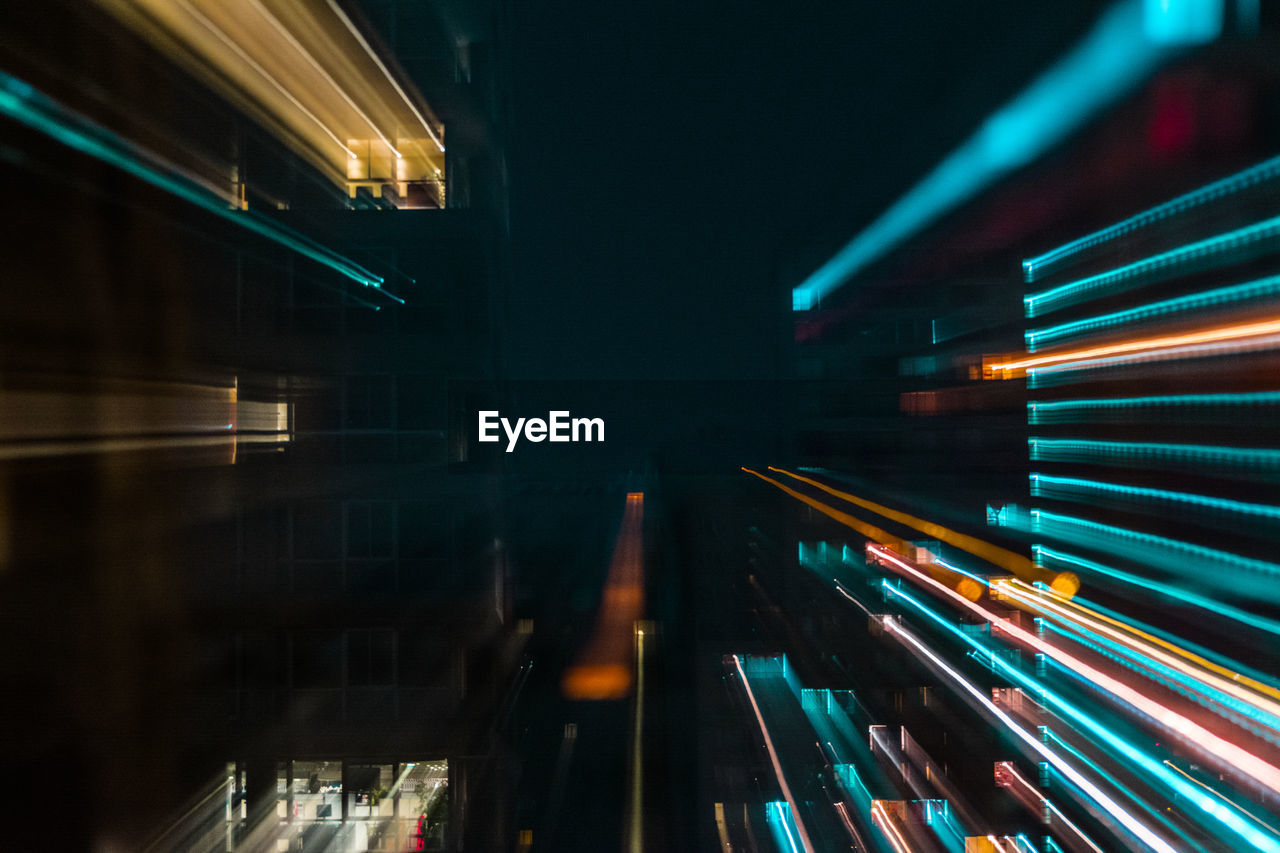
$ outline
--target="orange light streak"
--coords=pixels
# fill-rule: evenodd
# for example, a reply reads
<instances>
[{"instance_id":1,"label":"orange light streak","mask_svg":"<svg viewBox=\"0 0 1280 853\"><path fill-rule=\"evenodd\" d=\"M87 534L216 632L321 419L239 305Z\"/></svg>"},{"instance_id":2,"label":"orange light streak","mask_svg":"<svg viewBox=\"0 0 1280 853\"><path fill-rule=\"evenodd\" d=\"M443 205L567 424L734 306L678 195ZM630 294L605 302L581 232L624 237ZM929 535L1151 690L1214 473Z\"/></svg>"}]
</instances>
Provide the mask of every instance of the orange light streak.
<instances>
[{"instance_id":1,"label":"orange light streak","mask_svg":"<svg viewBox=\"0 0 1280 853\"><path fill-rule=\"evenodd\" d=\"M910 543L892 535L880 528L866 523L847 513L841 511L790 488L775 480L743 466L743 471L751 474L778 488L782 491L857 532L869 540L901 552L915 549ZM938 566L930 566L936 572L940 582L947 583L963 595L974 600L981 596L982 586L972 579Z\"/></svg>"},{"instance_id":2,"label":"orange light streak","mask_svg":"<svg viewBox=\"0 0 1280 853\"><path fill-rule=\"evenodd\" d=\"M625 698L630 692L633 681L633 657L635 650L635 623L642 617L644 605L643 534L642 528L644 495L641 491L627 494L625 509L602 596L602 604L589 642L562 677L562 692L567 698L577 700L612 700Z\"/></svg>"},{"instance_id":3,"label":"orange light streak","mask_svg":"<svg viewBox=\"0 0 1280 853\"><path fill-rule=\"evenodd\" d=\"M995 379L1010 379L1025 375L1027 368L1047 366L1066 362L1117 355L1148 352L1191 345L1247 339L1280 333L1280 318L1219 327L1192 332L1151 337L1019 359L1013 356L1002 357L1016 360L984 362L984 377L990 373Z\"/></svg>"}]
</instances>

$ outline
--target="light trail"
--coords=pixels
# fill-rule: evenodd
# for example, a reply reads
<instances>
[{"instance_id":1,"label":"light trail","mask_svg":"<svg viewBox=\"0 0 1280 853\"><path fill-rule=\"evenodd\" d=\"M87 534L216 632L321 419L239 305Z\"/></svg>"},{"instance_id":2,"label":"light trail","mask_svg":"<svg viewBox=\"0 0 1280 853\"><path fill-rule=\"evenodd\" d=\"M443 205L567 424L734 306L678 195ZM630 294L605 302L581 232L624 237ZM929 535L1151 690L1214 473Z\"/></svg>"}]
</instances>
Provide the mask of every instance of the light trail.
<instances>
[{"instance_id":1,"label":"light trail","mask_svg":"<svg viewBox=\"0 0 1280 853\"><path fill-rule=\"evenodd\" d=\"M1193 777L1166 759L1163 763L1189 780L1203 788L1248 816L1267 829L1280 836L1280 829L1275 828L1214 788Z\"/></svg>"},{"instance_id":2,"label":"light trail","mask_svg":"<svg viewBox=\"0 0 1280 853\"><path fill-rule=\"evenodd\" d=\"M626 698L633 684L632 668L636 649L636 624L643 614L644 601L643 530L644 492L627 493L624 512L602 595L602 603L590 638L572 665L566 669L562 679L562 694L573 700L614 700Z\"/></svg>"},{"instance_id":3,"label":"light trail","mask_svg":"<svg viewBox=\"0 0 1280 853\"><path fill-rule=\"evenodd\" d=\"M1156 9L1154 18L1139 2L1120 0L1105 10L1091 30L1053 65L985 119L971 135L791 292L793 311L810 310L849 279L943 215L955 209L1010 172L1028 165L1150 74L1188 42L1199 41L1185 33L1154 39L1148 35L1149 24L1170 14L1165 5ZM1188 20L1213 23L1213 7L1196 5Z\"/></svg>"},{"instance_id":4,"label":"light trail","mask_svg":"<svg viewBox=\"0 0 1280 853\"><path fill-rule=\"evenodd\" d=\"M768 754L781 790L791 810L801 841L806 853L813 853L814 849L804 825L796 808L795 801L788 786L769 732L739 656L735 654L732 658L763 735Z\"/></svg>"},{"instance_id":5,"label":"light trail","mask_svg":"<svg viewBox=\"0 0 1280 853\"><path fill-rule=\"evenodd\" d=\"M1109 414L1113 417L1123 416L1127 421L1133 417L1128 409L1177 408L1224 408L1233 410L1252 407L1280 405L1280 391L1209 394L1158 395L1153 396L1058 400L1054 401L1028 401L1028 423L1033 424L1068 422L1092 422L1103 419L1102 415Z\"/></svg>"},{"instance_id":6,"label":"light trail","mask_svg":"<svg viewBox=\"0 0 1280 853\"><path fill-rule=\"evenodd\" d=\"M629 843L631 853L643 853L643 736L645 691L644 650L645 631L639 622L635 628L636 650L636 700L633 723L632 753L631 762L630 820Z\"/></svg>"},{"instance_id":7,"label":"light trail","mask_svg":"<svg viewBox=\"0 0 1280 853\"><path fill-rule=\"evenodd\" d=\"M783 828L788 845L793 853L798 853L795 841L792 835L786 812L783 809L783 803L777 802L772 804L778 814L780 823Z\"/></svg>"},{"instance_id":8,"label":"light trail","mask_svg":"<svg viewBox=\"0 0 1280 853\"><path fill-rule=\"evenodd\" d=\"M1182 463L1220 470L1227 467L1251 471L1280 471L1280 449L1268 448L1091 440L1085 439L1030 437L1028 441L1030 459L1038 461L1053 461L1154 468L1171 467L1168 463Z\"/></svg>"},{"instance_id":9,"label":"light trail","mask_svg":"<svg viewBox=\"0 0 1280 853\"><path fill-rule=\"evenodd\" d=\"M1055 616L1063 621L1080 624L1142 654L1179 670L1195 680L1214 685L1219 690L1240 698L1275 718L1280 717L1280 690L1140 629L1057 595L1050 590L1037 588L1018 581L997 580L992 583L1002 594L1031 609Z\"/></svg>"},{"instance_id":10,"label":"light trail","mask_svg":"<svg viewBox=\"0 0 1280 853\"><path fill-rule=\"evenodd\" d=\"M1155 206L1112 225L1071 241L1052 250L1023 261L1023 270L1028 283L1047 275L1076 255L1152 224L1212 201L1220 199L1280 176L1280 157L1276 157Z\"/></svg>"},{"instance_id":11,"label":"light trail","mask_svg":"<svg viewBox=\"0 0 1280 853\"><path fill-rule=\"evenodd\" d=\"M402 159L402 155L380 130L374 122L351 97L346 91L286 26L282 23L258 0L249 0L261 16L267 20L277 31L337 93L344 102L359 116L398 159Z\"/></svg>"},{"instance_id":12,"label":"light trail","mask_svg":"<svg viewBox=\"0 0 1280 853\"><path fill-rule=\"evenodd\" d=\"M1080 659L956 593L893 555L881 554L884 558L896 563L923 585L933 589L989 623L994 634L997 629L1021 643L1053 658L1060 664L1111 695L1134 711L1156 722L1272 791L1280 794L1280 770L1244 748L1222 738L1188 718ZM906 597L904 593L885 585L893 594Z\"/></svg>"},{"instance_id":13,"label":"light trail","mask_svg":"<svg viewBox=\"0 0 1280 853\"><path fill-rule=\"evenodd\" d=\"M188 0L178 0L185 11L194 18L221 42L235 53L239 59L256 72L270 84L307 118L313 123L353 160L358 158L355 152L346 146L332 130L234 40L229 37L214 23L202 13Z\"/></svg>"},{"instance_id":14,"label":"light trail","mask_svg":"<svg viewBox=\"0 0 1280 853\"><path fill-rule=\"evenodd\" d=\"M1219 498L1190 493L1132 486L1099 481L1031 473L1030 477L1030 495L1088 503L1088 498L1098 495L1115 495L1150 502L1164 502L1188 505L1223 512L1280 520L1280 507Z\"/></svg>"},{"instance_id":15,"label":"light trail","mask_svg":"<svg viewBox=\"0 0 1280 853\"><path fill-rule=\"evenodd\" d=\"M407 106L422 125L441 153L446 151L444 144L430 124L410 98L359 30L335 0L327 0L329 6L332 11L360 44L368 56L378 67Z\"/></svg>"},{"instance_id":16,"label":"light trail","mask_svg":"<svg viewBox=\"0 0 1280 853\"><path fill-rule=\"evenodd\" d=\"M48 98L21 80L0 72L0 112L70 148L109 164L153 186L325 266L362 285L402 302L382 288L384 279L310 239L251 211L230 208L225 198L188 177L175 165L114 135L108 130Z\"/></svg>"},{"instance_id":17,"label":"light trail","mask_svg":"<svg viewBox=\"0 0 1280 853\"><path fill-rule=\"evenodd\" d=\"M1105 294L1125 292L1141 283L1159 280L1211 261L1225 254L1269 251L1280 231L1280 217L1275 217L1154 255L1120 267L1045 290L1024 298L1024 310L1029 319L1067 307L1089 301Z\"/></svg>"},{"instance_id":18,"label":"light trail","mask_svg":"<svg viewBox=\"0 0 1280 853\"><path fill-rule=\"evenodd\" d=\"M1097 853L1106 853L1094 842L1051 801L1019 773L1014 764L1008 761L998 762L998 766L1002 768L1003 775L1011 780L1020 784L1027 795L1039 802L1041 806L1049 811L1077 837L1082 842Z\"/></svg>"},{"instance_id":19,"label":"light trail","mask_svg":"<svg viewBox=\"0 0 1280 853\"><path fill-rule=\"evenodd\" d=\"M881 621L884 629L916 652L949 678L956 686L995 718L1028 747L1074 783L1094 802L1128 831L1132 833L1153 849L1162 853L1176 853L1175 849L1117 802L1040 741L1028 733L982 691L966 679L929 648L911 632L899 626L892 617L884 616Z\"/></svg>"},{"instance_id":20,"label":"light trail","mask_svg":"<svg viewBox=\"0 0 1280 853\"><path fill-rule=\"evenodd\" d=\"M1007 505L996 516L996 523L1034 534L1040 534L1091 549L1108 551L1117 556L1146 563L1166 570L1175 569L1204 579L1207 568L1215 567L1229 572L1220 580L1246 581L1254 597L1261 593L1260 583L1268 583L1268 594L1274 594L1272 589L1280 579L1280 564L1248 557L1192 543L1039 509L1024 510L1014 505Z\"/></svg>"},{"instance_id":21,"label":"light trail","mask_svg":"<svg viewBox=\"0 0 1280 853\"><path fill-rule=\"evenodd\" d=\"M1115 363L1116 356L1139 355L1147 359L1173 358L1223 352L1223 344L1237 344L1235 351L1245 348L1268 348L1280 341L1280 317L1189 332L1162 335L1025 358L1014 357L1007 360L993 360L982 365L984 376L990 373L994 379L1014 379L1036 368L1061 367L1068 365L1073 369L1083 369L1090 366Z\"/></svg>"},{"instance_id":22,"label":"light trail","mask_svg":"<svg viewBox=\"0 0 1280 853\"><path fill-rule=\"evenodd\" d=\"M1250 613L1205 596L1111 567L1071 554L1054 550L1039 544L1032 544L1032 550L1038 561L1059 563L1099 574L1188 605L1201 608L1220 616L1280 637L1280 622Z\"/></svg>"},{"instance_id":23,"label":"light trail","mask_svg":"<svg viewBox=\"0 0 1280 853\"><path fill-rule=\"evenodd\" d=\"M1261 279L1156 302L1124 310L1043 328L1027 331L1024 336L1028 350L1034 352L1056 341L1084 337L1089 334L1154 318L1191 312L1201 312L1208 309L1273 297L1280 293L1280 276L1271 276Z\"/></svg>"},{"instance_id":24,"label":"light trail","mask_svg":"<svg viewBox=\"0 0 1280 853\"><path fill-rule=\"evenodd\" d=\"M1178 794L1185 797L1205 814L1257 849L1273 853L1280 853L1280 841L1260 831L1233 811L1201 793L1152 757L1115 734L1042 683L996 655L990 647L969 635L908 593L883 581L882 588L888 593L907 602L947 632L983 655L992 667L1035 696L1038 702L1051 706L1067 718L1074 721L1093 735ZM886 629L893 634L892 618L885 615ZM983 694L970 684L967 692ZM1079 774L1072 771L1068 778L1074 782ZM1019 736L1040 743L1024 732ZM937 656L931 653L928 658L936 660Z\"/></svg>"},{"instance_id":25,"label":"light trail","mask_svg":"<svg viewBox=\"0 0 1280 853\"><path fill-rule=\"evenodd\" d=\"M872 818L893 847L895 853L914 853L891 819L883 805L883 800L874 800L871 809Z\"/></svg>"}]
</instances>

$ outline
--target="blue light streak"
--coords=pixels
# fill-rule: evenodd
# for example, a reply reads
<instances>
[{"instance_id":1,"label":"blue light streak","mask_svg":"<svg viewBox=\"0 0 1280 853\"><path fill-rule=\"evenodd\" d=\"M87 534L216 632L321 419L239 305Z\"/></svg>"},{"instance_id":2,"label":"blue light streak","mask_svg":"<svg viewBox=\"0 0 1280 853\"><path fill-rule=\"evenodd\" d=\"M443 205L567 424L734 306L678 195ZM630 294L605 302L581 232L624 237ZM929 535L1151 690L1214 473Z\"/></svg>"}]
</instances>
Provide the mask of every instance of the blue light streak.
<instances>
[{"instance_id":1,"label":"blue light streak","mask_svg":"<svg viewBox=\"0 0 1280 853\"><path fill-rule=\"evenodd\" d=\"M1190 842L1183 831L1175 826L1156 808L1141 798L1130 788L1094 760L1063 739L1047 726L1043 725L1037 727L1046 742L1051 741L1109 784L1134 802L1150 817L1154 819L1168 830L1199 850L1203 849L1200 845ZM1063 783L1070 781L1058 774Z\"/></svg>"},{"instance_id":2,"label":"blue light streak","mask_svg":"<svg viewBox=\"0 0 1280 853\"><path fill-rule=\"evenodd\" d=\"M1106 482L1033 473L1029 475L1031 495L1089 503L1090 499L1102 495L1119 496L1145 502L1162 502L1195 506L1219 512L1239 514L1275 520L1280 519L1280 507L1219 498L1189 493L1116 484Z\"/></svg>"},{"instance_id":3,"label":"blue light streak","mask_svg":"<svg viewBox=\"0 0 1280 853\"><path fill-rule=\"evenodd\" d=\"M1038 461L1090 463L1094 464L1149 467L1202 466L1219 470L1226 468L1261 471L1280 471L1280 449L1268 448L1248 448L1225 446L1132 442L1032 437L1028 439L1029 459Z\"/></svg>"},{"instance_id":4,"label":"blue light streak","mask_svg":"<svg viewBox=\"0 0 1280 853\"><path fill-rule=\"evenodd\" d=\"M1088 422L1098 418L1089 416L1135 409L1196 407L1209 408L1215 407L1234 408L1280 405L1280 392L1269 392L1167 395L1028 402L1028 422L1032 424L1070 422Z\"/></svg>"},{"instance_id":5,"label":"blue light streak","mask_svg":"<svg viewBox=\"0 0 1280 853\"><path fill-rule=\"evenodd\" d=\"M1047 567L1053 566L1074 571L1085 570L1138 587L1162 597L1207 610L1218 615L1280 637L1280 622L1250 613L1215 599L1139 575L1127 572L1081 557L1052 549L1039 544L1032 544L1033 560ZM1186 641L1138 622L1129 617L1114 613L1093 602L1088 602L1088 606L1115 617L1124 619L1172 642L1187 644ZM1238 663L1198 648L1192 648L1199 653L1218 658L1219 662L1237 669L1242 668Z\"/></svg>"},{"instance_id":6,"label":"blue light streak","mask_svg":"<svg viewBox=\"0 0 1280 853\"><path fill-rule=\"evenodd\" d=\"M85 117L67 109L19 79L0 71L0 113L50 137L63 145L116 167L151 185L325 266L356 282L400 303L405 301L383 289L384 279L305 236L256 213L232 208L227 199L184 174L178 167L116 135Z\"/></svg>"},{"instance_id":7,"label":"blue light streak","mask_svg":"<svg viewBox=\"0 0 1280 853\"><path fill-rule=\"evenodd\" d=\"M1016 666L999 657L995 649L963 631L953 623L906 591L896 588L886 581L882 581L882 587L888 595L903 600L944 630L989 659L992 667L1024 689L1032 693L1040 703L1052 707L1141 768L1162 784L1198 807L1205 818L1211 818L1256 849L1280 853L1280 841L1253 826L1232 809L1209 797L1173 773L1161 762L1114 733L1088 714L1040 681L1024 673ZM1196 816L1196 812L1188 812L1189 816Z\"/></svg>"},{"instance_id":8,"label":"blue light streak","mask_svg":"<svg viewBox=\"0 0 1280 853\"><path fill-rule=\"evenodd\" d=\"M1158 44L1144 36L1144 13L1139 0L1122 0L1106 11L1083 41L982 124L973 135L792 292L793 311L809 310L859 272L945 213L959 206L996 180L1035 160L1149 75L1175 52L1168 45Z\"/></svg>"},{"instance_id":9,"label":"blue light streak","mask_svg":"<svg viewBox=\"0 0 1280 853\"><path fill-rule=\"evenodd\" d=\"M1024 298L1024 310L1029 319L1104 296L1127 291L1143 285L1190 272L1220 261L1224 254L1239 260L1276 251L1275 238L1280 235L1280 217L1275 217L1176 248L1123 266L1048 289Z\"/></svg>"},{"instance_id":10,"label":"blue light streak","mask_svg":"<svg viewBox=\"0 0 1280 853\"><path fill-rule=\"evenodd\" d=\"M1195 544L1038 509L1028 511L1008 505L1005 510L995 516L998 524L1034 534L1041 534L1096 550L1104 550L1116 555L1207 579L1211 578L1222 583L1230 581L1256 596L1265 592L1274 599L1277 592L1276 582L1280 579L1280 565L1273 563Z\"/></svg>"}]
</instances>

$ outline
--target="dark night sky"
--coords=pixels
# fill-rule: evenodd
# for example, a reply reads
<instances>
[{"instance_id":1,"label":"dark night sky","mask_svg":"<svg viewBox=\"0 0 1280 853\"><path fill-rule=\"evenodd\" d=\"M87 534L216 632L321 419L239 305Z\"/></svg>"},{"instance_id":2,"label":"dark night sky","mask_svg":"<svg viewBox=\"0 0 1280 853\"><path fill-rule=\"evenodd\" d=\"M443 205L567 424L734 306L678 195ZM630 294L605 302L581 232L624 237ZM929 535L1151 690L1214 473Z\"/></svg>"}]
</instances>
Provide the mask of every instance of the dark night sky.
<instances>
[{"instance_id":1,"label":"dark night sky","mask_svg":"<svg viewBox=\"0 0 1280 853\"><path fill-rule=\"evenodd\" d=\"M512 3L510 165L512 196L513 281L504 366L510 378L762 378L788 375L789 287L778 270L818 264L1089 28L1102 4L899 0L884 2L724 3Z\"/></svg>"}]
</instances>

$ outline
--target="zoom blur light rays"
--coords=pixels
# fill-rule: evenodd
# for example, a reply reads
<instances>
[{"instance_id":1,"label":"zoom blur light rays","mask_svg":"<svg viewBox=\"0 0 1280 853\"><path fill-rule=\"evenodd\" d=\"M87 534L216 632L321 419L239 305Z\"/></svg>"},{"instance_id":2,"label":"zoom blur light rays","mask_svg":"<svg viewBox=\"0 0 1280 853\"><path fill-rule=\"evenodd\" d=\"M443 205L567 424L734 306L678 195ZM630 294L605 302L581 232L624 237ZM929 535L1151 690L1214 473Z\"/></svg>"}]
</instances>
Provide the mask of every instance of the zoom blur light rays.
<instances>
[{"instance_id":1,"label":"zoom blur light rays","mask_svg":"<svg viewBox=\"0 0 1280 853\"><path fill-rule=\"evenodd\" d=\"M441 153L446 151L445 145L435 129L407 93L351 19L334 0L327 0L330 9L359 43L369 57L383 73L387 80L421 124Z\"/></svg>"},{"instance_id":2,"label":"zoom blur light rays","mask_svg":"<svg viewBox=\"0 0 1280 853\"><path fill-rule=\"evenodd\" d=\"M911 528L968 553L1027 580L1045 580L1065 594L1073 594L1079 588L1078 579L1066 572L1046 577L1043 571L1024 556L985 541L832 487L819 481L769 465L769 470L777 472L817 488L832 496ZM874 539L881 544L893 546L897 540Z\"/></svg>"},{"instance_id":3,"label":"zoom blur light rays","mask_svg":"<svg viewBox=\"0 0 1280 853\"><path fill-rule=\"evenodd\" d=\"M1054 817L1070 829L1074 835L1090 848L1098 853L1105 852L1095 843L1050 800L1019 773L1012 762L1005 761L998 764L1007 778L1019 785L1019 789L1026 795L1039 802L1045 811L1052 813Z\"/></svg>"},{"instance_id":4,"label":"zoom blur light rays","mask_svg":"<svg viewBox=\"0 0 1280 853\"><path fill-rule=\"evenodd\" d=\"M992 583L998 592L1042 613L1055 615L1065 621L1086 625L1143 653L1160 659L1171 666L1184 666L1176 658L1180 658L1205 673L1193 674L1198 679L1211 679L1223 690L1255 704L1280 721L1280 689L1255 679L1237 670L1211 660L1170 640L1152 634L1141 627L1086 606L1074 599L1063 598L1046 587L1028 585L1015 579L1000 579Z\"/></svg>"},{"instance_id":5,"label":"zoom blur light rays","mask_svg":"<svg viewBox=\"0 0 1280 853\"><path fill-rule=\"evenodd\" d=\"M372 118L361 108L346 90L284 24L258 0L248 0L249 4L291 45L310 67L314 69L333 89L344 103L348 105L398 159L403 159L402 155L379 128Z\"/></svg>"},{"instance_id":6,"label":"zoom blur light rays","mask_svg":"<svg viewBox=\"0 0 1280 853\"><path fill-rule=\"evenodd\" d=\"M362 186L379 196L385 184L396 185L397 205L415 206L406 196L408 183L438 182L444 166L442 132L432 127L429 106L409 98L410 83L398 79L349 16L333 5L295 0L180 0L95 0L103 8L231 102L258 120L269 132L351 196Z\"/></svg>"},{"instance_id":7,"label":"zoom blur light rays","mask_svg":"<svg viewBox=\"0 0 1280 853\"><path fill-rule=\"evenodd\" d=\"M1237 838L1258 849L1274 853L1280 853L1280 841L1259 829L1233 809L1227 808L1196 789L1143 750L1116 734L1072 702L1068 701L1041 681L1028 675L996 654L993 648L962 630L910 594L883 581L882 588L894 598L905 601L949 634L980 653L992 667L1035 696L1038 701L1053 708L1088 731L1101 743L1106 744L1149 774L1152 779L1189 800L1198 809L1190 816L1213 821L1212 826L1231 831ZM912 646L945 672L968 694L998 712L998 718L1024 742L1030 741L1035 749L1061 772L1093 797L1100 794L1118 810L1117 805L1052 751L1040 751L1040 741L1032 737L991 703L983 693L957 673L921 641L912 635ZM885 616L882 623L888 633L903 637L911 634ZM1126 821L1137 822L1132 815L1120 808ZM1161 840L1161 849L1173 849Z\"/></svg>"},{"instance_id":8,"label":"zoom blur light rays","mask_svg":"<svg viewBox=\"0 0 1280 853\"><path fill-rule=\"evenodd\" d=\"M807 852L811 853L814 849L806 828L795 808L795 802L785 777L770 734L751 686L739 655L733 655L732 659L761 731L777 781L787 803L802 845Z\"/></svg>"},{"instance_id":9,"label":"zoom blur light rays","mask_svg":"<svg viewBox=\"0 0 1280 853\"><path fill-rule=\"evenodd\" d=\"M1173 733L1187 739L1219 760L1229 762L1234 768L1273 792L1280 793L1280 770L1237 744L1220 737L1182 714L1071 654L958 594L903 561L893 558L920 586L932 590L990 624L993 636L997 629L1024 645L1050 657L1067 669L1114 697L1117 701L1163 726ZM904 597L914 602L914 598L884 582L881 586L896 596Z\"/></svg>"},{"instance_id":10,"label":"zoom blur light rays","mask_svg":"<svg viewBox=\"0 0 1280 853\"><path fill-rule=\"evenodd\" d=\"M943 674L964 694L1002 724L1029 749L1052 765L1084 791L1098 806L1127 830L1145 842L1153 849L1168 853L1174 853L1175 849L1119 803L1069 764L1059 755L1028 733L982 691L957 671L912 632L898 625L891 617L886 616L881 618L884 630Z\"/></svg>"},{"instance_id":11,"label":"zoom blur light rays","mask_svg":"<svg viewBox=\"0 0 1280 853\"><path fill-rule=\"evenodd\" d=\"M1122 0L1108 9L1082 41L1008 103L987 118L974 134L792 291L793 311L810 310L832 292L914 234L1010 172L1035 160L1176 53L1172 45L1157 43L1146 36L1144 23L1150 23L1139 0ZM1177 14L1195 0L1172 0L1163 6L1167 14Z\"/></svg>"},{"instance_id":12,"label":"zoom blur light rays","mask_svg":"<svg viewBox=\"0 0 1280 853\"><path fill-rule=\"evenodd\" d=\"M1274 743L1280 733L1280 705L1275 701L1276 693L1271 688L1174 645L1121 632L1079 611L1074 611L1036 596L1032 588L1015 589L1017 582L1011 584L1000 581L995 585L998 595L1046 618L1041 624L1044 630L1052 631L1102 654L1157 682L1168 686L1181 685L1183 694L1189 691L1198 703L1230 719L1235 719L1222 712L1227 710L1250 719L1266 729L1257 733Z\"/></svg>"},{"instance_id":13,"label":"zoom blur light rays","mask_svg":"<svg viewBox=\"0 0 1280 853\"><path fill-rule=\"evenodd\" d=\"M358 155L344 144L328 125L306 106L275 77L235 41L228 36L214 23L187 0L178 0L184 9L247 65L255 71L316 126L353 160L358 159Z\"/></svg>"}]
</instances>

